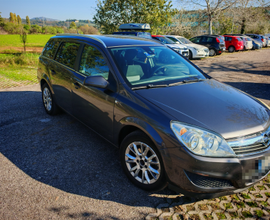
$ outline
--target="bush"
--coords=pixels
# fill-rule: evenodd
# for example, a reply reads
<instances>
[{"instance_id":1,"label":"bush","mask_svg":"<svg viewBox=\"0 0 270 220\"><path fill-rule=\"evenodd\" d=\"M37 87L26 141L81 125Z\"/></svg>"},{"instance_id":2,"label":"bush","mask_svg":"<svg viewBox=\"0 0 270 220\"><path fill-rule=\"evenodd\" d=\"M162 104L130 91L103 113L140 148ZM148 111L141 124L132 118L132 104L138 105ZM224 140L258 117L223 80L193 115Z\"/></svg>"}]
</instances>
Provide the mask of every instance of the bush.
<instances>
[{"instance_id":1,"label":"bush","mask_svg":"<svg viewBox=\"0 0 270 220\"><path fill-rule=\"evenodd\" d=\"M42 32L45 34L57 34L57 29L55 27L51 26L46 26L42 28Z\"/></svg>"},{"instance_id":2,"label":"bush","mask_svg":"<svg viewBox=\"0 0 270 220\"><path fill-rule=\"evenodd\" d=\"M29 31L31 27L28 25L24 25L23 28L27 31Z\"/></svg>"},{"instance_id":3,"label":"bush","mask_svg":"<svg viewBox=\"0 0 270 220\"><path fill-rule=\"evenodd\" d=\"M80 29L83 33L84 34L98 34L99 33L97 29L96 28L92 26L85 25L80 27L79 26L79 31Z\"/></svg>"},{"instance_id":4,"label":"bush","mask_svg":"<svg viewBox=\"0 0 270 220\"><path fill-rule=\"evenodd\" d=\"M32 25L29 32L32 34L42 33L42 28L38 25Z\"/></svg>"},{"instance_id":5,"label":"bush","mask_svg":"<svg viewBox=\"0 0 270 220\"><path fill-rule=\"evenodd\" d=\"M15 24L11 22L8 22L3 25L4 30L10 34L20 34L22 27L22 25Z\"/></svg>"}]
</instances>

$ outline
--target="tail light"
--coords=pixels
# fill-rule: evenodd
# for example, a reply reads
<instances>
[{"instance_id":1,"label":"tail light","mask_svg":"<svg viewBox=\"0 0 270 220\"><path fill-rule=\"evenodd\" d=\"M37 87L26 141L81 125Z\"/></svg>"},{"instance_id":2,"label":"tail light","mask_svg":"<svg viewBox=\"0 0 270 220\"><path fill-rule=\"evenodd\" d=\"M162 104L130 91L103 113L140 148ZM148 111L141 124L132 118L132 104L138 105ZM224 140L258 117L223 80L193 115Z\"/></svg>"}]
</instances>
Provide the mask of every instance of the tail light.
<instances>
[{"instance_id":1,"label":"tail light","mask_svg":"<svg viewBox=\"0 0 270 220\"><path fill-rule=\"evenodd\" d=\"M262 43L263 42L263 38L261 38Z\"/></svg>"},{"instance_id":2,"label":"tail light","mask_svg":"<svg viewBox=\"0 0 270 220\"><path fill-rule=\"evenodd\" d=\"M217 37L216 39L216 42L219 43L220 43L220 41Z\"/></svg>"}]
</instances>

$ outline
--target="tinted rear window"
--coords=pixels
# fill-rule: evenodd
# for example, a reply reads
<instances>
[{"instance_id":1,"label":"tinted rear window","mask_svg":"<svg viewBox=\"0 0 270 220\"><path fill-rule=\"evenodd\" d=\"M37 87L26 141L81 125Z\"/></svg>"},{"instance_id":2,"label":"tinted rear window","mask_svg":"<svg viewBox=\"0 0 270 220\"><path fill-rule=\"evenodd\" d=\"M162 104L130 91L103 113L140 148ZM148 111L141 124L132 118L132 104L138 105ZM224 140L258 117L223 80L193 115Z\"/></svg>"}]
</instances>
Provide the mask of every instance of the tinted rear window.
<instances>
[{"instance_id":1,"label":"tinted rear window","mask_svg":"<svg viewBox=\"0 0 270 220\"><path fill-rule=\"evenodd\" d=\"M55 53L58 47L60 42L56 39L52 39L48 41L44 48L43 53L44 56L49 58L52 59L53 59Z\"/></svg>"},{"instance_id":2,"label":"tinted rear window","mask_svg":"<svg viewBox=\"0 0 270 220\"><path fill-rule=\"evenodd\" d=\"M63 42L61 45L61 47L57 54L56 59L59 62L71 68L74 68L74 66L76 59L78 50L80 45L79 43L67 42Z\"/></svg>"}]
</instances>

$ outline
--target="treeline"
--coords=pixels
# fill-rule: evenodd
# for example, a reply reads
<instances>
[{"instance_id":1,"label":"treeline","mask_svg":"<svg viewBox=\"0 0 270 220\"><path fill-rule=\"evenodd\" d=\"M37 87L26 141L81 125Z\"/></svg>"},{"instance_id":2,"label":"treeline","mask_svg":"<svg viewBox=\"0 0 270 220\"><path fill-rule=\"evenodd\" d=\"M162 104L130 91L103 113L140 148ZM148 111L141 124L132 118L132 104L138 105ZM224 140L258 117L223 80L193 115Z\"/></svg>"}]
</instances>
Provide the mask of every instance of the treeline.
<instances>
[{"instance_id":1,"label":"treeline","mask_svg":"<svg viewBox=\"0 0 270 220\"><path fill-rule=\"evenodd\" d=\"M69 27L63 26L51 26L45 25L31 24L31 22L28 16L26 16L26 24L23 24L20 16L15 14L11 12L9 20L3 19L0 14L0 26L3 30L9 34L20 34L24 33L29 34L50 34L65 33L69 33L90 34L99 34L98 30L94 27L91 25L86 24L82 25L76 25L75 21L71 22L70 21Z\"/></svg>"}]
</instances>

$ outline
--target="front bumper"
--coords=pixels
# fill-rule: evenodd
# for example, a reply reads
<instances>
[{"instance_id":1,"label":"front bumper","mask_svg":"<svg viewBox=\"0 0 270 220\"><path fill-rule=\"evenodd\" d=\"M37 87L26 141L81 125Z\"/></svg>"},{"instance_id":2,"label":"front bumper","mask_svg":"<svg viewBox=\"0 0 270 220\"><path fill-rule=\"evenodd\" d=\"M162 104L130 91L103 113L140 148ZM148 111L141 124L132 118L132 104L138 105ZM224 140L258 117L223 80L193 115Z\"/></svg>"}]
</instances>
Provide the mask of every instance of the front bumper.
<instances>
[{"instance_id":1,"label":"front bumper","mask_svg":"<svg viewBox=\"0 0 270 220\"><path fill-rule=\"evenodd\" d=\"M265 152L247 157L223 158L204 157L195 155L183 148L182 149L178 147L178 148L171 149L170 155L171 159L171 168L169 172L167 170L170 185L172 189L187 194L201 194L214 195L218 193L230 194L244 190L264 178L270 172L270 146Z\"/></svg>"}]
</instances>

